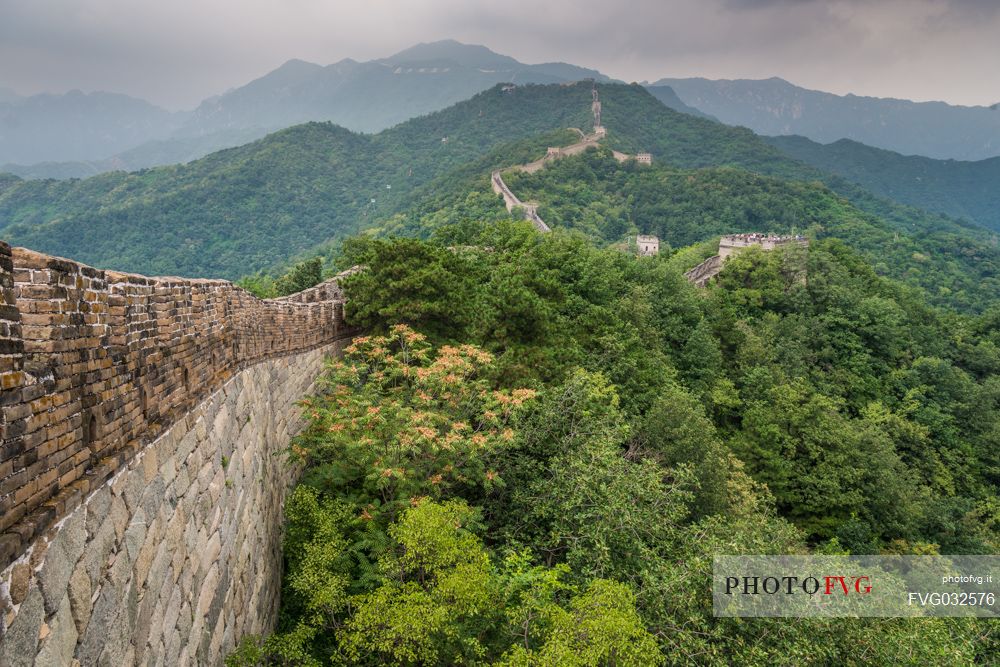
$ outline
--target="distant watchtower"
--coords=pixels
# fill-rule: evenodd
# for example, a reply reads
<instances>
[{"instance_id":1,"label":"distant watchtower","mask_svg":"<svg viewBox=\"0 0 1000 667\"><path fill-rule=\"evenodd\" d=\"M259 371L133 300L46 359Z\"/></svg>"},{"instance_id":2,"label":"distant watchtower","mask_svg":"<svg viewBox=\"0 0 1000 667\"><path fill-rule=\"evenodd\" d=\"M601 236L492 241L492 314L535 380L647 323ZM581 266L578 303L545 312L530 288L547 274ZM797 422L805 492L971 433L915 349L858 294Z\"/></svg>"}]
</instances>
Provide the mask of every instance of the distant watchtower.
<instances>
[{"instance_id":1,"label":"distant watchtower","mask_svg":"<svg viewBox=\"0 0 1000 667\"><path fill-rule=\"evenodd\" d=\"M657 255L659 251L659 240L657 236L649 235L638 235L636 238L637 249L640 256L650 256Z\"/></svg>"},{"instance_id":2,"label":"distant watchtower","mask_svg":"<svg viewBox=\"0 0 1000 667\"><path fill-rule=\"evenodd\" d=\"M653 159L651 154L647 152L643 152L635 154L635 158L638 164L643 164L648 165L652 164Z\"/></svg>"},{"instance_id":3,"label":"distant watchtower","mask_svg":"<svg viewBox=\"0 0 1000 667\"><path fill-rule=\"evenodd\" d=\"M595 132L601 132L602 128L601 121L601 102L600 102L596 84L592 90L592 109L594 120L594 128Z\"/></svg>"}]
</instances>

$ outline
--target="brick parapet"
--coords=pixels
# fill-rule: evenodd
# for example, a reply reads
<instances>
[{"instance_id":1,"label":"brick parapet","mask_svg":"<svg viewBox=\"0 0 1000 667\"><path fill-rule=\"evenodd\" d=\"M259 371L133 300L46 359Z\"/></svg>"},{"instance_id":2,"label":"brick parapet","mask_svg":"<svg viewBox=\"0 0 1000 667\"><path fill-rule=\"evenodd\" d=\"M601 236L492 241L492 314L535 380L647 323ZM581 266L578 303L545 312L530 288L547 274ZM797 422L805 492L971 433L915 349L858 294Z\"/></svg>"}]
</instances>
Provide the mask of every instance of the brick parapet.
<instances>
[{"instance_id":1,"label":"brick parapet","mask_svg":"<svg viewBox=\"0 0 1000 667\"><path fill-rule=\"evenodd\" d=\"M14 560L36 536L78 506L84 497L123 467L137 452L243 368L265 360L315 349L351 334L343 319L343 295L338 277L290 297L263 301L227 281L148 277L102 270L0 243L0 489L0 570Z\"/></svg>"}]
</instances>

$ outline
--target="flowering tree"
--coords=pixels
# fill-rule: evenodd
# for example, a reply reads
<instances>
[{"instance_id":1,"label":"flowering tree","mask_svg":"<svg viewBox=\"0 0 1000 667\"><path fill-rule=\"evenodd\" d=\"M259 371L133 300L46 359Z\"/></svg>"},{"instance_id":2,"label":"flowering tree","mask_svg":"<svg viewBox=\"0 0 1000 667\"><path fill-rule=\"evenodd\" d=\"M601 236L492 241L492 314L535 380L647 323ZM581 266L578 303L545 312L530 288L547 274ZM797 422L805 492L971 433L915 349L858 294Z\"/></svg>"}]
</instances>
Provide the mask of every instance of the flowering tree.
<instances>
[{"instance_id":1,"label":"flowering tree","mask_svg":"<svg viewBox=\"0 0 1000 667\"><path fill-rule=\"evenodd\" d=\"M359 337L347 348L343 359L333 361L322 381L322 393L302 402L310 419L309 427L292 443L292 457L310 463L305 482L356 503L362 518L392 520L401 510L425 497L435 498L467 492L487 492L503 484L500 455L515 439L515 420L536 393L530 389L492 390L487 378L493 359L489 353L470 345L431 347L423 335L404 325L396 325L387 336Z\"/></svg>"}]
</instances>

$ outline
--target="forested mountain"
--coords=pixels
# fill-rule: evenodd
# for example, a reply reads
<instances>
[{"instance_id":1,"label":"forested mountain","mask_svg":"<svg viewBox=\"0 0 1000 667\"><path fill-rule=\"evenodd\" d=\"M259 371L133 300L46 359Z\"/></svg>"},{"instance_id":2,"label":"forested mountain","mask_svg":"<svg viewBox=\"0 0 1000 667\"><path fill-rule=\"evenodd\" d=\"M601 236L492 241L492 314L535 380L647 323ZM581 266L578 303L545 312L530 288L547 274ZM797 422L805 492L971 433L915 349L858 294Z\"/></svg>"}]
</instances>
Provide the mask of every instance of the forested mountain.
<instances>
[{"instance_id":1,"label":"forested mountain","mask_svg":"<svg viewBox=\"0 0 1000 667\"><path fill-rule=\"evenodd\" d=\"M543 137L539 134L590 123L590 83L567 86L524 86L505 92L500 85L467 101L374 135L359 135L329 124L309 124L285 130L249 145L220 152L191 164L68 182L3 180L0 184L0 230L14 242L97 265L150 273L236 277L299 256L315 246L369 228L425 235L472 193L484 197L487 214L507 216L488 189L488 173L497 166L526 161L544 152L545 145L569 143L571 135ZM607 190L591 203L586 193L575 192L566 200L602 225L594 235L610 243L629 230L645 231L663 208L675 221L658 232L673 243L687 244L697 239L681 232L689 224L684 213L656 192L673 192L678 202L692 196L704 210L715 210L703 232L746 231L773 221L803 227L815 224L840 230L862 224L866 231L855 236L859 249L884 262L886 271L930 290L933 296L965 308L980 308L994 291L969 290L970 282L994 280L998 252L985 232L874 197L849 182L827 179L853 206L819 185L783 186L779 180L816 181L824 174L790 158L751 132L667 109L640 86L600 84L608 146L627 152L651 150L657 165L685 169L731 167L740 171L718 172L706 181L700 174L670 176L663 184L643 178L628 185L637 197L625 198L614 191L617 165L589 166L586 160L561 163L537 176L548 181L535 195L528 180L523 186L546 207L556 204L551 197L579 182L571 169L596 171L586 178ZM764 199L745 210L740 202L777 187L784 188L778 216ZM819 201L824 214L812 214ZM776 177L762 180L752 173Z\"/></svg>"},{"instance_id":2,"label":"forested mountain","mask_svg":"<svg viewBox=\"0 0 1000 667\"><path fill-rule=\"evenodd\" d=\"M354 131L375 132L417 116L439 110L470 97L500 82L529 83L558 83L590 78L608 80L598 72L562 63L527 65L483 47L447 40L412 47L387 58L365 62L348 59L324 67L298 60L290 61L266 75L230 92L202 103L185 127L184 132L189 134L226 129L257 127L284 127L308 121L330 121Z\"/></svg>"},{"instance_id":3,"label":"forested mountain","mask_svg":"<svg viewBox=\"0 0 1000 667\"><path fill-rule=\"evenodd\" d=\"M282 128L311 121L330 121L357 132L376 132L415 117L446 108L502 82L527 83L562 83L584 79L609 80L600 72L564 63L524 64L483 47L447 40L417 45L387 58L363 62L347 59L325 66L294 59L247 84L204 101L193 112L169 113L139 100L105 93L50 95L7 101L0 96L0 169L26 178L70 178L191 161L219 149L240 145Z\"/></svg>"},{"instance_id":4,"label":"forested mountain","mask_svg":"<svg viewBox=\"0 0 1000 667\"><path fill-rule=\"evenodd\" d=\"M606 148L563 159L534 174L509 173L504 180L523 201L537 202L539 215L553 228L577 230L598 243L618 244L637 234L657 234L662 242L676 248L694 244L714 235L752 231L808 233L817 238L831 237L843 239L864 256L877 272L922 289L932 302L963 310L979 311L995 302L1000 285L1000 255L987 232L963 227L948 219L880 200L854 187L855 204L820 182L775 177L731 167L691 169L660 165L650 167L618 162ZM448 185L440 184L437 196L381 224L379 231L386 235L427 235L457 219L502 220L507 212L493 196L484 177L477 182L470 178L457 190L446 196ZM688 269L713 252L690 254Z\"/></svg>"},{"instance_id":5,"label":"forested mountain","mask_svg":"<svg viewBox=\"0 0 1000 667\"><path fill-rule=\"evenodd\" d=\"M524 161L545 148L546 142L570 142L572 135L549 138L538 136L564 127L583 126L589 119L590 85L519 88L505 93L499 86L446 110L408 122L374 136L357 134L331 124L313 123L291 128L238 148L223 150L190 164L146 170L130 174L115 172L83 180L57 181L21 181L9 176L0 181L0 234L15 243L104 267L158 274L235 277L286 259L317 243L358 230L376 217L397 211L414 188L497 147L531 137L538 137L530 152L512 145L512 160Z\"/></svg>"},{"instance_id":6,"label":"forested mountain","mask_svg":"<svg viewBox=\"0 0 1000 667\"><path fill-rule=\"evenodd\" d=\"M955 106L940 102L914 102L907 100L849 95L844 96L801 88L779 78L760 80L711 80L700 78L660 79L652 85L669 85L684 102L728 124L746 126L763 135L801 135L822 143L829 143L845 138L908 155L916 154L939 159L979 160L1000 155L1000 112L994 107L977 107Z\"/></svg>"},{"instance_id":7,"label":"forested mountain","mask_svg":"<svg viewBox=\"0 0 1000 667\"><path fill-rule=\"evenodd\" d=\"M650 85L652 86L646 86L646 90L666 106L680 112L713 120L718 120L713 117L696 108L686 104L679 98L674 90L669 86Z\"/></svg>"},{"instance_id":8,"label":"forested mountain","mask_svg":"<svg viewBox=\"0 0 1000 667\"><path fill-rule=\"evenodd\" d=\"M346 281L346 318L364 329L303 403L308 425L288 451L305 470L286 507L285 571L280 621L273 636L246 638L227 662L232 667L266 664L703 665L844 664L988 664L999 647L996 624L986 619L726 619L712 615L712 556L719 554L989 554L998 547L997 515L1000 343L996 307L974 316L927 303L973 310L988 306L997 290L997 254L983 231L879 199L851 184L828 177L851 201L818 181L819 171L788 158L750 132L666 109L639 87L600 85L608 145L558 160L533 173L507 172L504 180L525 201L533 201L554 231L541 235L528 222L514 222L489 187L489 169L515 157L508 147L486 154L414 188L402 213L374 220L369 233L330 249L338 266L365 265ZM746 230L808 233L810 247L738 254L705 290L691 286L681 272L716 250L711 235ZM659 257L640 258L615 246L635 232L656 232L664 242ZM570 104L587 104L587 86L527 89ZM653 166L618 161L610 149L653 151ZM319 279L318 261L300 264L281 280Z\"/></svg>"},{"instance_id":9,"label":"forested mountain","mask_svg":"<svg viewBox=\"0 0 1000 667\"><path fill-rule=\"evenodd\" d=\"M306 426L286 452L303 473L286 502L281 616L271 637L245 637L226 663L231 667L268 664L557 665L990 664L1000 647L991 619L721 618L712 614L712 556L719 554L992 554L999 550L1000 414L1000 254L987 230L877 197L856 184L797 160L751 131L669 108L640 85L597 83L607 134L600 147L554 161L535 173L507 172L506 183L525 201L533 201L553 231L544 235L509 213L490 189L491 170L537 159L549 147L572 143L591 125L592 82L567 85L496 86L461 103L368 135L325 122L300 124L186 164L61 182L0 175L0 235L20 245L118 270L232 277L320 252L338 266L366 267L345 280L347 320L362 329L302 402ZM807 233L809 247L735 255L706 289L692 287L682 272L717 251L717 235L747 231ZM313 257L268 285L289 292L322 279L322 261ZM657 257L637 257L621 247L635 233L655 233L663 242ZM653 153L653 165L617 160L613 151Z\"/></svg>"},{"instance_id":10,"label":"forested mountain","mask_svg":"<svg viewBox=\"0 0 1000 667\"><path fill-rule=\"evenodd\" d=\"M839 175L881 196L924 209L971 220L985 227L1000 231L1000 157L976 161L937 160L918 156L907 156L844 139L828 144L821 144L799 136L767 137L768 142L795 158L827 172Z\"/></svg>"},{"instance_id":11,"label":"forested mountain","mask_svg":"<svg viewBox=\"0 0 1000 667\"><path fill-rule=\"evenodd\" d=\"M308 426L288 452L305 470L286 506L285 570L281 617L274 636L246 639L227 663L232 667L266 664L573 665L686 665L865 664L990 664L1000 645L994 619L890 618L719 618L712 614L712 562L716 554L989 554L998 548L996 505L999 353L996 315L974 318L935 311L911 290L880 276L841 241L815 241L802 254L750 252L728 261L717 282L700 291L686 282L671 251L649 259L593 245L584 235L559 229L540 236L528 223L482 223L472 211L440 231L435 241L360 239L347 244L341 263L367 266L347 281L347 317L367 330L331 366L304 404Z\"/></svg>"},{"instance_id":12,"label":"forested mountain","mask_svg":"<svg viewBox=\"0 0 1000 667\"><path fill-rule=\"evenodd\" d=\"M168 138L183 123L184 114L172 113L141 100L124 95L101 92L87 93L72 91L62 95L42 94L28 97L0 96L0 165L7 163L30 164L47 161L76 161L104 158L151 140Z\"/></svg>"}]
</instances>

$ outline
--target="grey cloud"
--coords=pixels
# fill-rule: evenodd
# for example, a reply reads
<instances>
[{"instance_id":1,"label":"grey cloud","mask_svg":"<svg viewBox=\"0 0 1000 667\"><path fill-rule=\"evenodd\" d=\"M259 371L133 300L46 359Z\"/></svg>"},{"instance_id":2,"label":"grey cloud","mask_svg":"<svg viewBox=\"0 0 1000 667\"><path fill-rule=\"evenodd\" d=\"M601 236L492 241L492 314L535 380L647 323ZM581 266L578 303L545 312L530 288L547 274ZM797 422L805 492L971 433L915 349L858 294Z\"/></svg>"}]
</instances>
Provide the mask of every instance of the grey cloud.
<instances>
[{"instance_id":1,"label":"grey cloud","mask_svg":"<svg viewBox=\"0 0 1000 667\"><path fill-rule=\"evenodd\" d=\"M1000 61L998 3L986 0L625 0L507 0L503 1L431 0L345 2L341 0L175 0L160 2L128 0L0 0L0 84L25 93L74 89L123 91L173 108L194 106L203 98L243 84L293 57L325 64L349 57L361 60L385 56L418 42L447 38L481 44L526 62L561 60L595 68L623 80L653 80L665 76L705 76L715 78L764 78L777 75L804 86L841 92L971 103L995 103L1000 85L995 63Z\"/></svg>"}]
</instances>

